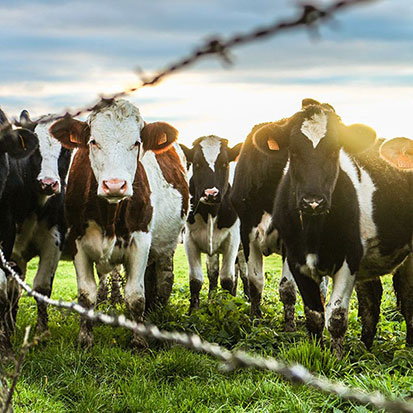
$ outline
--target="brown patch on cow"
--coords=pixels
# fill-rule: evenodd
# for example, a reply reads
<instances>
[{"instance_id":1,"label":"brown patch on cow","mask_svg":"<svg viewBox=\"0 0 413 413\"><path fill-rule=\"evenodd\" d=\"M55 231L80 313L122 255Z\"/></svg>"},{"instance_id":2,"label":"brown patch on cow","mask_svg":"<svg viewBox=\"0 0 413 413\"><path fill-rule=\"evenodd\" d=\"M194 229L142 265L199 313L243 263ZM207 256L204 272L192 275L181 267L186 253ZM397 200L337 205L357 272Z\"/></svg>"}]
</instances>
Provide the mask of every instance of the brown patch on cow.
<instances>
[{"instance_id":1,"label":"brown patch on cow","mask_svg":"<svg viewBox=\"0 0 413 413\"><path fill-rule=\"evenodd\" d=\"M76 253L75 240L83 236L87 228L88 221L93 220L102 228L104 236L111 237L116 236L129 244L131 233L136 231L147 232L152 216L152 207L150 201L150 188L146 173L142 164L138 162L133 185L133 196L123 200L116 204L111 204L97 195L97 183L90 164L88 148L80 148L75 156L69 174L65 203L65 215L69 227L68 248L73 258Z\"/></svg>"},{"instance_id":2,"label":"brown patch on cow","mask_svg":"<svg viewBox=\"0 0 413 413\"><path fill-rule=\"evenodd\" d=\"M181 217L186 216L189 206L189 189L186 178L186 172L174 147L170 147L168 151L160 153L156 153L156 158L159 165L161 169L163 175L166 181L176 189L182 196L182 202Z\"/></svg>"}]
</instances>

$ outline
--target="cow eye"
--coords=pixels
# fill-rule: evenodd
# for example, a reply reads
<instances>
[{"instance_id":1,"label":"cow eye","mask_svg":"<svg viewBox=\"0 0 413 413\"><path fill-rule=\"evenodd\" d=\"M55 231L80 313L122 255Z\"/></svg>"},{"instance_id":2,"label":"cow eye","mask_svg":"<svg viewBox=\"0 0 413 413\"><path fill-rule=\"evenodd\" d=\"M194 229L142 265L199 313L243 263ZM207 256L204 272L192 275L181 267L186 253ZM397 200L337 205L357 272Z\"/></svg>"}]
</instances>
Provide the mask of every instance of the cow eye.
<instances>
[{"instance_id":1,"label":"cow eye","mask_svg":"<svg viewBox=\"0 0 413 413\"><path fill-rule=\"evenodd\" d=\"M100 146L95 139L90 139L89 142L90 145L96 148L100 148Z\"/></svg>"},{"instance_id":2,"label":"cow eye","mask_svg":"<svg viewBox=\"0 0 413 413\"><path fill-rule=\"evenodd\" d=\"M138 148L141 142L138 140L130 147L130 150L134 150L134 149Z\"/></svg>"}]
</instances>

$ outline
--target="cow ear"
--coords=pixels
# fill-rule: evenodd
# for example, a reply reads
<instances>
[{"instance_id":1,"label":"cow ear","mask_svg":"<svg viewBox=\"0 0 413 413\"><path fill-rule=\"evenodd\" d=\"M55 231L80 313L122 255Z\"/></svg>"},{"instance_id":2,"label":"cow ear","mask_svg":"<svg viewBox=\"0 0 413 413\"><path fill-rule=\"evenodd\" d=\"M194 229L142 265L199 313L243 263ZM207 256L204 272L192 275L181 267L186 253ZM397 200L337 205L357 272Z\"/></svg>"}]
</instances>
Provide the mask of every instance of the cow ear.
<instances>
[{"instance_id":1,"label":"cow ear","mask_svg":"<svg viewBox=\"0 0 413 413\"><path fill-rule=\"evenodd\" d=\"M285 124L281 125L278 123L270 123L256 130L252 138L254 146L262 152L268 155L276 154L280 149L288 145L290 128Z\"/></svg>"},{"instance_id":2,"label":"cow ear","mask_svg":"<svg viewBox=\"0 0 413 413\"><path fill-rule=\"evenodd\" d=\"M90 130L89 125L85 122L74 119L67 113L63 118L55 122L50 126L49 131L53 136L55 138L60 141L63 146L69 149L73 149L81 147L87 147L88 142L90 137Z\"/></svg>"},{"instance_id":3,"label":"cow ear","mask_svg":"<svg viewBox=\"0 0 413 413\"><path fill-rule=\"evenodd\" d=\"M302 100L302 109L304 109L308 106L313 105L321 105L320 102L317 101L311 98L306 98Z\"/></svg>"},{"instance_id":4,"label":"cow ear","mask_svg":"<svg viewBox=\"0 0 413 413\"><path fill-rule=\"evenodd\" d=\"M162 153L169 150L172 145L177 139L178 135L178 131L174 127L167 123L163 122L153 122L145 125L141 132L141 137L143 144L143 148L145 151L150 150L157 154Z\"/></svg>"},{"instance_id":5,"label":"cow ear","mask_svg":"<svg viewBox=\"0 0 413 413\"><path fill-rule=\"evenodd\" d=\"M389 140L383 143L380 148L380 156L388 162L394 166L400 169L413 169L413 141L407 138L401 137Z\"/></svg>"},{"instance_id":6,"label":"cow ear","mask_svg":"<svg viewBox=\"0 0 413 413\"><path fill-rule=\"evenodd\" d=\"M365 125L361 124L355 124L348 126L345 125L340 122L339 125L339 136L340 142L346 152L351 153L358 153L363 151L367 149L373 145L376 141L376 132L371 128Z\"/></svg>"},{"instance_id":7,"label":"cow ear","mask_svg":"<svg viewBox=\"0 0 413 413\"><path fill-rule=\"evenodd\" d=\"M186 146L182 144L179 145L184 153L187 163L192 163L193 161L193 149L191 149Z\"/></svg>"},{"instance_id":8,"label":"cow ear","mask_svg":"<svg viewBox=\"0 0 413 413\"><path fill-rule=\"evenodd\" d=\"M33 122L30 118L29 112L27 110L23 110L20 115L18 124L23 127L32 131L34 131L38 123L37 122Z\"/></svg>"},{"instance_id":9,"label":"cow ear","mask_svg":"<svg viewBox=\"0 0 413 413\"><path fill-rule=\"evenodd\" d=\"M236 145L228 150L228 160L229 162L234 161L237 159L241 150L243 143L240 143Z\"/></svg>"},{"instance_id":10,"label":"cow ear","mask_svg":"<svg viewBox=\"0 0 413 413\"><path fill-rule=\"evenodd\" d=\"M11 157L18 159L19 158L23 158L30 155L38 146L38 139L36 135L31 131L27 129L23 128L17 128L13 130L11 126L4 128L0 135L0 151L8 153Z\"/></svg>"}]
</instances>

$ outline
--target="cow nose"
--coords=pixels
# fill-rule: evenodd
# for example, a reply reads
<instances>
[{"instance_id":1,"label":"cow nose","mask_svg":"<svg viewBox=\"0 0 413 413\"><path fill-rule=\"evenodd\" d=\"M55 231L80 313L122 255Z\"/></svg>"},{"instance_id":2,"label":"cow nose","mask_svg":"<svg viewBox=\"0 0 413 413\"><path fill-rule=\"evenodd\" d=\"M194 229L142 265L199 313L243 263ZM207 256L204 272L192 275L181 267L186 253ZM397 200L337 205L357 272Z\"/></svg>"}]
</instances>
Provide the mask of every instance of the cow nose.
<instances>
[{"instance_id":1,"label":"cow nose","mask_svg":"<svg viewBox=\"0 0 413 413\"><path fill-rule=\"evenodd\" d=\"M207 199L208 200L215 200L218 196L219 194L219 190L215 187L213 188L209 188L204 190L204 195Z\"/></svg>"},{"instance_id":2,"label":"cow nose","mask_svg":"<svg viewBox=\"0 0 413 413\"><path fill-rule=\"evenodd\" d=\"M326 201L323 197L303 197L300 204L300 208L303 212L311 214L317 214L322 213L326 211L327 202Z\"/></svg>"},{"instance_id":3,"label":"cow nose","mask_svg":"<svg viewBox=\"0 0 413 413\"><path fill-rule=\"evenodd\" d=\"M125 180L113 179L109 179L111 180L104 180L102 184L102 188L105 195L110 196L124 196L127 190L127 184Z\"/></svg>"},{"instance_id":4,"label":"cow nose","mask_svg":"<svg viewBox=\"0 0 413 413\"><path fill-rule=\"evenodd\" d=\"M60 192L60 185L58 181L52 178L44 178L39 180L42 190L48 193L56 193Z\"/></svg>"}]
</instances>

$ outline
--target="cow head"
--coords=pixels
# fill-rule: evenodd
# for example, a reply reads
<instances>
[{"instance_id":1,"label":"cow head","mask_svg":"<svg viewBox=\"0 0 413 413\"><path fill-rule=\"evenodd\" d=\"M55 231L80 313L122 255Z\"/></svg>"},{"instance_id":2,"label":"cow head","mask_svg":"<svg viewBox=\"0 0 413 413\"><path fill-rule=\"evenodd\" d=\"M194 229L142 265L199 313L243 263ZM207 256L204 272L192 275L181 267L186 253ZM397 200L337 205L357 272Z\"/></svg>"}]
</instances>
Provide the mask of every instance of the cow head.
<instances>
[{"instance_id":1,"label":"cow head","mask_svg":"<svg viewBox=\"0 0 413 413\"><path fill-rule=\"evenodd\" d=\"M17 128L13 129L4 112L0 108L0 153L8 153L8 155L14 158L23 158L30 155L36 148L38 144L38 140L35 134L31 130L24 128Z\"/></svg>"},{"instance_id":2,"label":"cow head","mask_svg":"<svg viewBox=\"0 0 413 413\"><path fill-rule=\"evenodd\" d=\"M55 139L50 135L49 128L53 121L54 115L44 115L35 122L31 120L28 112L25 110L21 112L19 124L35 132L39 141L39 147L30 158L30 165L33 178L36 182L37 187L40 193L47 196L60 193L65 181L69 166L71 154L71 150L65 148Z\"/></svg>"},{"instance_id":3,"label":"cow head","mask_svg":"<svg viewBox=\"0 0 413 413\"><path fill-rule=\"evenodd\" d=\"M255 145L262 151L270 155L276 153L281 148L287 147L289 152L288 175L295 199L295 207L304 214L317 215L326 213L330 210L332 197L339 171L339 155L341 149L349 153L355 153L366 149L375 143L376 136L375 131L365 125L357 124L349 126L344 125L332 106L327 104L323 104L311 99L304 99L301 110L282 124L269 124L258 130L253 138Z\"/></svg>"},{"instance_id":4,"label":"cow head","mask_svg":"<svg viewBox=\"0 0 413 413\"><path fill-rule=\"evenodd\" d=\"M413 141L407 138L400 137L389 140L383 143L380 148L380 156L388 162L394 166L400 169L409 170L413 169Z\"/></svg>"},{"instance_id":5,"label":"cow head","mask_svg":"<svg viewBox=\"0 0 413 413\"><path fill-rule=\"evenodd\" d=\"M177 130L166 123L158 122L145 125L137 107L124 100L118 100L93 111L86 122L76 120L68 115L54 123L50 128L50 133L67 148L81 148L88 150L91 167L98 184L97 194L111 203L115 203L133 194L133 183L141 150L145 151L152 150L157 153L168 150L177 137Z\"/></svg>"},{"instance_id":6,"label":"cow head","mask_svg":"<svg viewBox=\"0 0 413 413\"><path fill-rule=\"evenodd\" d=\"M229 182L229 163L235 160L240 151L242 144L235 145L233 148L228 148L228 140L212 135L199 138L193 142L193 147L190 149L183 145L181 145L188 162L192 168L192 175L190 178L190 190L192 197L192 201L196 206L200 202L206 204L216 205L220 203L224 194L227 190Z\"/></svg>"}]
</instances>

